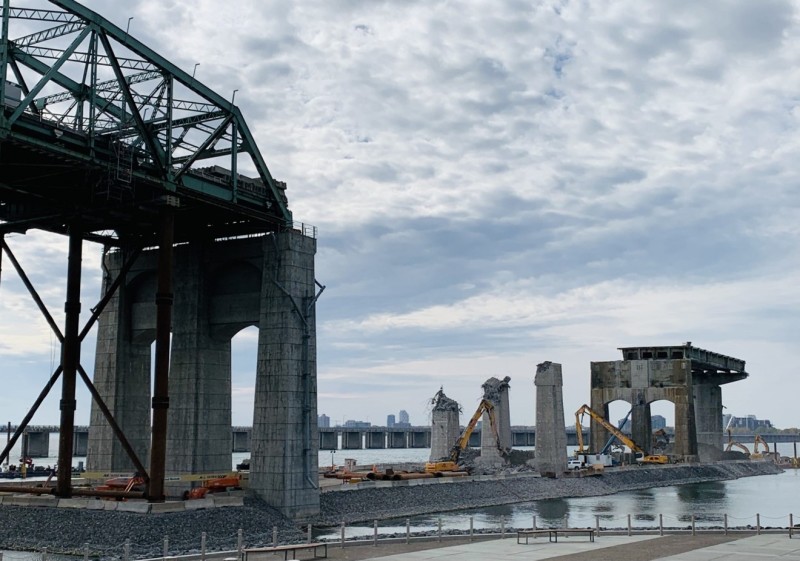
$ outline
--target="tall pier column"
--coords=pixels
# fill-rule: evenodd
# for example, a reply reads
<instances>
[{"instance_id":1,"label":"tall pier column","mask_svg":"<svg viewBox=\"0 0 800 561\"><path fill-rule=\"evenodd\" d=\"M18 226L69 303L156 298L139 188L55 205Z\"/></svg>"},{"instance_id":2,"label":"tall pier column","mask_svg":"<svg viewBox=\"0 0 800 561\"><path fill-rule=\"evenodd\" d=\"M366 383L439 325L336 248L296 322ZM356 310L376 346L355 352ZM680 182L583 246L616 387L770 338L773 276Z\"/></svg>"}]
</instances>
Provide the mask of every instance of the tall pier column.
<instances>
[{"instance_id":1,"label":"tall pier column","mask_svg":"<svg viewBox=\"0 0 800 561\"><path fill-rule=\"evenodd\" d=\"M632 404L631 427L631 436L634 442L642 448L648 455L652 448L652 430L651 411L650 404L644 403L641 395L634 398L635 403Z\"/></svg>"},{"instance_id":2,"label":"tall pier column","mask_svg":"<svg viewBox=\"0 0 800 561\"><path fill-rule=\"evenodd\" d=\"M481 454L482 462L498 463L502 462L503 454L511 451L510 408L508 394L510 377L506 377L502 380L492 377L485 382L482 386L484 390L484 399L494 404L494 419L497 436L491 426L488 413L483 413L481 435Z\"/></svg>"},{"instance_id":3,"label":"tall pier column","mask_svg":"<svg viewBox=\"0 0 800 561\"><path fill-rule=\"evenodd\" d=\"M231 429L231 344L229 338L215 339L210 335L209 307L210 297L204 265L205 246L199 243L186 246L176 253L176 286L181 287L175 293L169 390L170 400L167 445L167 474L214 473L231 471L232 434ZM171 485L170 494L180 491L179 486Z\"/></svg>"},{"instance_id":4,"label":"tall pier column","mask_svg":"<svg viewBox=\"0 0 800 561\"><path fill-rule=\"evenodd\" d=\"M697 437L698 451L701 461L712 461L717 460L722 449L723 432L722 421L722 408L721 387L716 384L695 384L694 389L694 409L697 428Z\"/></svg>"},{"instance_id":5,"label":"tall pier column","mask_svg":"<svg viewBox=\"0 0 800 561\"><path fill-rule=\"evenodd\" d=\"M695 414L691 384L674 392L675 414L675 438L673 448L674 453L685 457L686 461L697 461L698 459Z\"/></svg>"},{"instance_id":6,"label":"tall pier column","mask_svg":"<svg viewBox=\"0 0 800 561\"><path fill-rule=\"evenodd\" d=\"M117 422L123 429L136 454L145 464L149 463L150 429L151 344L155 334L155 276L142 275L131 283L123 283L106 306L98 324L93 382ZM135 468L98 407L92 402L87 448L87 469L91 471L133 472ZM123 251L108 253L104 259L103 294L118 275L125 260Z\"/></svg>"},{"instance_id":7,"label":"tall pier column","mask_svg":"<svg viewBox=\"0 0 800 561\"><path fill-rule=\"evenodd\" d=\"M264 259L253 431L250 488L268 503L294 519L308 518L320 513L317 469L318 459L316 353L314 300L315 294L314 260L316 241L296 231L289 231L264 238Z\"/></svg>"},{"instance_id":8,"label":"tall pier column","mask_svg":"<svg viewBox=\"0 0 800 561\"><path fill-rule=\"evenodd\" d=\"M597 453L602 450L611 435L611 433L591 417L590 424L590 439L589 448L593 453ZM592 397L590 405L591 409L603 416L606 421L609 421L609 405L603 401L603 394L602 390L596 390L592 389Z\"/></svg>"},{"instance_id":9,"label":"tall pier column","mask_svg":"<svg viewBox=\"0 0 800 561\"><path fill-rule=\"evenodd\" d=\"M542 474L561 474L567 469L567 439L564 427L563 388L562 368L560 364L549 362L538 364L534 381L536 392L536 439L535 444L537 470Z\"/></svg>"},{"instance_id":10,"label":"tall pier column","mask_svg":"<svg viewBox=\"0 0 800 561\"><path fill-rule=\"evenodd\" d=\"M444 394L443 389L440 389L431 401L433 405L431 423L431 446L430 461L435 461L449 457L460 436L459 411L459 404Z\"/></svg>"}]
</instances>

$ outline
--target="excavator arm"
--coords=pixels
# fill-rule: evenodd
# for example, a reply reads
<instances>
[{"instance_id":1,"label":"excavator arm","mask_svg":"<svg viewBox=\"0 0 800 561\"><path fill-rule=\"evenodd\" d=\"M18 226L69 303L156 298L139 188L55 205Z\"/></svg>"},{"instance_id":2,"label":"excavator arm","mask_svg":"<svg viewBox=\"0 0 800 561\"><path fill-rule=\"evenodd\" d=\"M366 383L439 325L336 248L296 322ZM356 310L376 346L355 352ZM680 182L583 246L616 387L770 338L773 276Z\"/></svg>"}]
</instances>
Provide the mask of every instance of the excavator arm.
<instances>
[{"instance_id":1,"label":"excavator arm","mask_svg":"<svg viewBox=\"0 0 800 561\"><path fill-rule=\"evenodd\" d=\"M460 458L461 452L467 447L471 435L484 412L488 415L489 423L499 447L500 443L499 433L495 417L495 409L493 403L483 398L479 405L462 434L461 434L450 452L449 460L445 461L426 462L425 472L450 471L458 469L457 464ZM500 451L503 456L507 455L506 451L502 449Z\"/></svg>"},{"instance_id":2,"label":"excavator arm","mask_svg":"<svg viewBox=\"0 0 800 561\"><path fill-rule=\"evenodd\" d=\"M750 458L757 459L762 458L770 453L770 449L768 444L760 434L756 434L755 437L753 453ZM763 455L759 450L760 446L763 446L764 450Z\"/></svg>"},{"instance_id":3,"label":"excavator arm","mask_svg":"<svg viewBox=\"0 0 800 561\"><path fill-rule=\"evenodd\" d=\"M581 433L580 427L582 427L582 419L584 414L589 414L594 420L617 438L621 442L635 453L644 455L644 451L631 439L625 434L607 421L602 415L591 409L588 405L584 404L576 413L576 429ZM579 440L579 446L582 442L582 436Z\"/></svg>"},{"instance_id":4,"label":"excavator arm","mask_svg":"<svg viewBox=\"0 0 800 561\"><path fill-rule=\"evenodd\" d=\"M471 435L484 412L489 416L489 424L499 445L500 440L494 412L494 404L483 398L464 431L459 438L451 451L450 458L451 462L458 462L461 452L467 447Z\"/></svg>"}]
</instances>

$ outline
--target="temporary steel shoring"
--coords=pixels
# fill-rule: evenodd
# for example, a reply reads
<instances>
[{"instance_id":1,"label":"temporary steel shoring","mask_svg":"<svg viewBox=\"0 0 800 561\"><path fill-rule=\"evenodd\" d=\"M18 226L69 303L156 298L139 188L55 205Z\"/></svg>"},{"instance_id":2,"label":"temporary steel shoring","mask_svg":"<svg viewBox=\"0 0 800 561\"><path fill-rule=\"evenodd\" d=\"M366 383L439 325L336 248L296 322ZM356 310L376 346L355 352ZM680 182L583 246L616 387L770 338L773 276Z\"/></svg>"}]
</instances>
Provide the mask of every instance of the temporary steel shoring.
<instances>
[{"instance_id":1,"label":"temporary steel shoring","mask_svg":"<svg viewBox=\"0 0 800 561\"><path fill-rule=\"evenodd\" d=\"M72 311L73 317L68 320L65 331L73 330L75 341L70 342L75 347L69 351L73 356L69 356L66 350L66 337L59 329L18 260L0 234L0 258L4 252L15 269L56 336L62 344L62 361L52 375L0 455L0 464L6 459L39 407L64 371L64 364L68 359L73 361L73 367L84 382L118 439L139 473L148 485L150 480L148 473L79 361L79 346L119 287L141 252L141 248L134 249L124 263L119 273L96 306L92 310L92 314L83 329L77 332L77 319L80 309L80 304L75 295L75 283L79 288L80 246L82 242L78 228L70 239L70 261L68 277L67 315ZM57 483L55 491L58 496L69 497L75 493L71 486L72 455L74 431L74 402L74 381L62 389L62 416L59 435L59 465ZM26 492L24 487L10 486L10 490ZM42 493L41 487L27 492ZM62 433L69 433L65 439ZM67 468L61 473L64 464ZM141 496L135 493L130 496Z\"/></svg>"}]
</instances>

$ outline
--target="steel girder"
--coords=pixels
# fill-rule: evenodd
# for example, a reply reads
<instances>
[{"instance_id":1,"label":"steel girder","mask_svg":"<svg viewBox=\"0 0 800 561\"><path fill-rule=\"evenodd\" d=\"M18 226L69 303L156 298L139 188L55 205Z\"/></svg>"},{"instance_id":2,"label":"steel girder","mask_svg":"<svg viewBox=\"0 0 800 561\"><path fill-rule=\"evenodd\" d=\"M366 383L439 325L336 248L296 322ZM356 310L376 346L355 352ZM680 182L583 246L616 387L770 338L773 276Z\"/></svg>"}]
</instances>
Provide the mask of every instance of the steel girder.
<instances>
[{"instance_id":1,"label":"steel girder","mask_svg":"<svg viewBox=\"0 0 800 561\"><path fill-rule=\"evenodd\" d=\"M103 17L72 0L48 0L59 9L48 10L11 7L11 0L3 0L2 37L0 48L0 122L0 138L42 147L41 137L30 137L31 127L51 127L58 139L60 130L71 133L69 146L53 141L59 154L72 149L82 162L88 154L97 168L114 167L108 146L121 146L132 155L134 179L158 186L166 194L213 198L235 205L242 201L289 228L293 222L285 194L285 185L274 180L239 108ZM236 170L254 169L263 188L238 191L241 179ZM227 168L231 172L227 179L218 175L211 182L202 171L206 166ZM20 100L8 98L12 83L17 82Z\"/></svg>"}]
</instances>

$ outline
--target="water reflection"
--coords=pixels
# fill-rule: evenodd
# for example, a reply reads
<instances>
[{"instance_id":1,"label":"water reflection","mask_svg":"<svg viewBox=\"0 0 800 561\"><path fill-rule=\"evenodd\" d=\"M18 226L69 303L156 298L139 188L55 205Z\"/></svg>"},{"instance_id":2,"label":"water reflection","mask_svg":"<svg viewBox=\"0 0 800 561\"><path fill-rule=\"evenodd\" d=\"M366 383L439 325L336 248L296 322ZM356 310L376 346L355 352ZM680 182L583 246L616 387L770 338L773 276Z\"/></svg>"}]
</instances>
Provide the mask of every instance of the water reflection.
<instances>
[{"instance_id":1,"label":"water reflection","mask_svg":"<svg viewBox=\"0 0 800 561\"><path fill-rule=\"evenodd\" d=\"M549 499L545 500L537 501L537 511L539 516L543 522L550 525L562 524L566 515L567 516L569 512L569 504L567 500L563 499Z\"/></svg>"},{"instance_id":2,"label":"water reflection","mask_svg":"<svg viewBox=\"0 0 800 561\"><path fill-rule=\"evenodd\" d=\"M474 520L474 528L499 528L501 518L506 528L531 527L533 515L540 526L561 526L566 516L568 525L575 527L593 526L598 520L604 528L625 528L629 514L639 527L657 527L662 516L665 527L690 527L693 515L697 526L722 526L727 513L730 526L754 525L756 513L761 513L762 520L773 519L788 520L788 514L794 512L795 520L800 519L796 498L800 493L800 473L792 470L783 474L744 478L732 481L715 482L632 491L609 495L568 499L553 499L453 512L442 514L444 528L468 528L470 515ZM438 515L412 517L412 527L435 528ZM405 519L380 522L381 527L395 525L405 528ZM366 535L372 535L371 523L360 530Z\"/></svg>"},{"instance_id":3,"label":"water reflection","mask_svg":"<svg viewBox=\"0 0 800 561\"><path fill-rule=\"evenodd\" d=\"M687 503L696 503L697 501L708 502L716 504L724 504L726 495L725 490L725 482L709 482L705 483L685 485L677 487L677 495L680 501Z\"/></svg>"}]
</instances>

